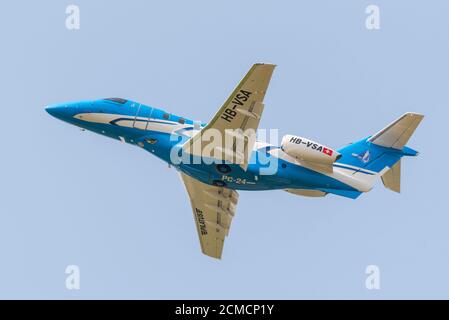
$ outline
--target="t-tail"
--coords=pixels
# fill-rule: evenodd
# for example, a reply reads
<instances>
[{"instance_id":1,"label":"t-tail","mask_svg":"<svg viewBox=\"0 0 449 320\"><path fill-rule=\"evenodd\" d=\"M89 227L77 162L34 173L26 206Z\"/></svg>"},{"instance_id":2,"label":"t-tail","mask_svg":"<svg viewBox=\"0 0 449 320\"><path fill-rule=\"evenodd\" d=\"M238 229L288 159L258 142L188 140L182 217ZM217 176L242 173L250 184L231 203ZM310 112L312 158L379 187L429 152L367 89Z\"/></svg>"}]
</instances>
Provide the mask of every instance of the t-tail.
<instances>
[{"instance_id":1,"label":"t-tail","mask_svg":"<svg viewBox=\"0 0 449 320\"><path fill-rule=\"evenodd\" d=\"M382 179L384 186L389 189L396 192L400 192L401 168L401 158L404 156L417 156L418 152L406 146L407 143L424 116L416 113L406 113L395 121L374 135L354 143L338 150L342 156L333 166L344 168L350 168L353 176L361 185L365 192L370 190L379 176Z\"/></svg>"}]
</instances>

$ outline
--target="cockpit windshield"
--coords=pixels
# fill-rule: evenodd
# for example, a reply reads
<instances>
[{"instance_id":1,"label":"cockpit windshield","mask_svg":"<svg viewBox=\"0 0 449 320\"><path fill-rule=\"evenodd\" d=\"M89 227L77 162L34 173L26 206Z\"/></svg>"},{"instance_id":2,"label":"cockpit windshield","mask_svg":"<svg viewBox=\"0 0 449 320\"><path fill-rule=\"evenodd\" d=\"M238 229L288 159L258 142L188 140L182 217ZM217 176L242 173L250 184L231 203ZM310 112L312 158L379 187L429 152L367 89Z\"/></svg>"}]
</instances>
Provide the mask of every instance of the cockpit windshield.
<instances>
[{"instance_id":1,"label":"cockpit windshield","mask_svg":"<svg viewBox=\"0 0 449 320\"><path fill-rule=\"evenodd\" d=\"M125 104L128 100L120 98L107 98L103 100L105 100L115 102L121 104Z\"/></svg>"}]
</instances>

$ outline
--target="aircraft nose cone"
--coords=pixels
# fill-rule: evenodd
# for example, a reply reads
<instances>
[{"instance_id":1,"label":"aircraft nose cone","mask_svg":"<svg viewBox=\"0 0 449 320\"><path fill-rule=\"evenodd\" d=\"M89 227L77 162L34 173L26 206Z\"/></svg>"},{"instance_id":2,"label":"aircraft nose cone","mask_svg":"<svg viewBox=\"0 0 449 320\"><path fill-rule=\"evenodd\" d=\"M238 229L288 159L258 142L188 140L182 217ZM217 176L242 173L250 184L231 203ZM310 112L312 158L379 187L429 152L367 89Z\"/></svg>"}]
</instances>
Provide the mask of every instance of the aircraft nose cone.
<instances>
[{"instance_id":1,"label":"aircraft nose cone","mask_svg":"<svg viewBox=\"0 0 449 320\"><path fill-rule=\"evenodd\" d=\"M47 106L45 109L49 114L56 118L60 119L64 118L65 112L65 106L59 105L55 105L51 106Z\"/></svg>"}]
</instances>

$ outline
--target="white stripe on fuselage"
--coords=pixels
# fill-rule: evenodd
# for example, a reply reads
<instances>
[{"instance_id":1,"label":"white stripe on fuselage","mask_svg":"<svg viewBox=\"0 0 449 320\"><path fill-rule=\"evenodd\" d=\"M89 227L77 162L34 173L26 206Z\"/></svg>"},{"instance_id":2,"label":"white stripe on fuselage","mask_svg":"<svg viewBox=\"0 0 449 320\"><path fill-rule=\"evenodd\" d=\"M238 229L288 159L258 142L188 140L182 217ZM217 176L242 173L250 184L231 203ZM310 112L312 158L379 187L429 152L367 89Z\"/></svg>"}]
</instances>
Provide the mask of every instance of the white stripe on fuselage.
<instances>
[{"instance_id":1,"label":"white stripe on fuselage","mask_svg":"<svg viewBox=\"0 0 449 320\"><path fill-rule=\"evenodd\" d=\"M170 134L175 131L182 129L193 127L193 125L185 124L181 124L177 122L161 119L154 119L143 117L134 117L127 115L117 114L95 113L81 113L74 116L74 118L88 122L94 123L105 124L109 124L114 121L116 125L124 127L135 128L143 130L146 128L146 130L157 131L162 133L166 133ZM186 130L183 134L190 136L192 135L194 130ZM142 126L144 122L146 126ZM147 121L149 125L146 125Z\"/></svg>"}]
</instances>

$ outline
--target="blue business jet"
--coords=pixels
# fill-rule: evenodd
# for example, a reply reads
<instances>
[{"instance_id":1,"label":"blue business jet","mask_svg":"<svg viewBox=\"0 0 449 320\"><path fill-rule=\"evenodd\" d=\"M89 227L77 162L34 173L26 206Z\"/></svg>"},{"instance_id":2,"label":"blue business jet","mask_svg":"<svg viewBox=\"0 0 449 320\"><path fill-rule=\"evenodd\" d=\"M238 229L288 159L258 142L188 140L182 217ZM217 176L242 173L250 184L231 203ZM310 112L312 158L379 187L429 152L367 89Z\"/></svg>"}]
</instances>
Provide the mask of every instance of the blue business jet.
<instances>
[{"instance_id":1,"label":"blue business jet","mask_svg":"<svg viewBox=\"0 0 449 320\"><path fill-rule=\"evenodd\" d=\"M54 117L80 127L147 150L178 170L188 192L200 241L202 252L210 257L221 258L225 238L228 234L239 197L237 190L271 190L280 189L298 195L310 197L322 197L331 194L354 199L363 193L370 191L376 180L381 178L386 188L400 192L400 161L403 156L415 156L419 153L405 145L424 116L416 113L406 113L389 125L375 134L337 150L305 138L291 135L284 136L280 146L257 140L256 133L264 107L263 101L275 66L270 64L255 64L241 81L209 123L201 123L126 99L115 98L59 104L46 107L46 111Z\"/></svg>"}]
</instances>

